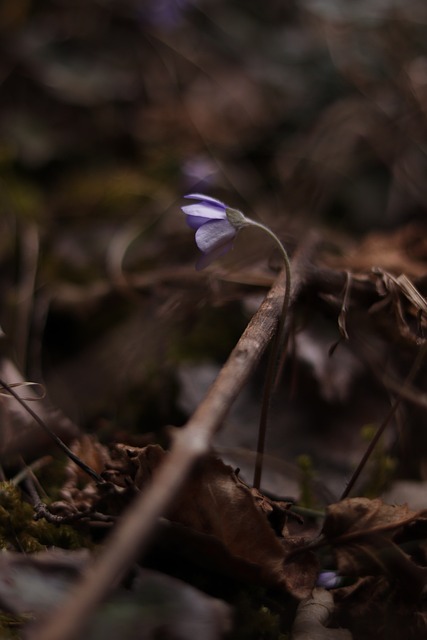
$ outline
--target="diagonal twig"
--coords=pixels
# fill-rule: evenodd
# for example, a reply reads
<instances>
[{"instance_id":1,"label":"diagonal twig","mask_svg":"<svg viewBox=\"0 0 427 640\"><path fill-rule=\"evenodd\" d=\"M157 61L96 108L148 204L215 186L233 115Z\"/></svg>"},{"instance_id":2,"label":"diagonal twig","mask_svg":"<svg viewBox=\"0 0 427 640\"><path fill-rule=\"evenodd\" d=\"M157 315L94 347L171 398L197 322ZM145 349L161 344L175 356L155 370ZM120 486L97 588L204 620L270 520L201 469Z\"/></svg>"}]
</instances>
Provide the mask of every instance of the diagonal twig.
<instances>
[{"instance_id":1,"label":"diagonal twig","mask_svg":"<svg viewBox=\"0 0 427 640\"><path fill-rule=\"evenodd\" d=\"M155 530L159 518L178 494L196 462L209 452L211 440L220 427L233 402L250 376L269 343L276 328L282 306L285 276L281 273L246 329L202 402L184 427L175 431L172 447L161 466L157 469L149 488L137 497L129 509L125 512L105 544L103 551L65 603L43 625L33 629L28 637L32 640L73 640L79 637L92 611L120 580L145 549ZM308 253L313 248L311 243L293 261L293 286L291 294L291 306L303 282L302 274Z\"/></svg>"}]
</instances>

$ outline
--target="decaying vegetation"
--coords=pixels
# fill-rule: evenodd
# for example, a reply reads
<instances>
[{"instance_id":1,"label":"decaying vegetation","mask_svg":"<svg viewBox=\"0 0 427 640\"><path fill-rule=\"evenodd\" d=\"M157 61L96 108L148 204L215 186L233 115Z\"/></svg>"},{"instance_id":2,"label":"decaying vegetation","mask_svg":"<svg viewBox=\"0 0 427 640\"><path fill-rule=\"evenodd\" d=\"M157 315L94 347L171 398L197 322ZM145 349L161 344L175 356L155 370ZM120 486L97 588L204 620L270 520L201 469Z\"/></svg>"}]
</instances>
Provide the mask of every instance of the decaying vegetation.
<instances>
[{"instance_id":1,"label":"decaying vegetation","mask_svg":"<svg viewBox=\"0 0 427 640\"><path fill-rule=\"evenodd\" d=\"M297 5L218 0L40 3L17 0L1 8L0 191L1 328L0 395L0 626L2 637L52 640L112 638L302 639L327 638L424 638L426 631L426 376L427 268L426 213L427 11L423 3L304 1ZM249 231L237 239L233 252L201 273L194 270L196 251L179 209L182 195L190 190L222 198L270 225L284 242L292 261L292 290L269 419L261 488L252 488L258 422L267 354L280 318L285 281L281 260L267 240Z\"/></svg>"}]
</instances>

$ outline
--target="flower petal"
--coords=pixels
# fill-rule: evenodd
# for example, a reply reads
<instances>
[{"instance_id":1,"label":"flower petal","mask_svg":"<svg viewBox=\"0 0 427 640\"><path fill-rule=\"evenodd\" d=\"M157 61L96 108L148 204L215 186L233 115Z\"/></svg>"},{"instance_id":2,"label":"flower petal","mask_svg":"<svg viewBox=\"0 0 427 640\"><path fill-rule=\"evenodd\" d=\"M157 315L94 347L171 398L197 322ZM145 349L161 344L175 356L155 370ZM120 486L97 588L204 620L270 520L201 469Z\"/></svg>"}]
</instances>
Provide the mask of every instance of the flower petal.
<instances>
[{"instance_id":1,"label":"flower petal","mask_svg":"<svg viewBox=\"0 0 427 640\"><path fill-rule=\"evenodd\" d=\"M198 216L191 215L187 215L186 221L188 226L193 229L196 230L201 226L207 223L208 221L206 218Z\"/></svg>"},{"instance_id":2,"label":"flower petal","mask_svg":"<svg viewBox=\"0 0 427 640\"><path fill-rule=\"evenodd\" d=\"M225 254L233 248L233 239L227 243L208 253L201 254L196 263L196 270L198 271L203 269L219 258Z\"/></svg>"},{"instance_id":3,"label":"flower petal","mask_svg":"<svg viewBox=\"0 0 427 640\"><path fill-rule=\"evenodd\" d=\"M337 573L336 571L323 571L319 573L317 580L316 586L321 587L325 589L333 589L338 587L342 585L343 580Z\"/></svg>"},{"instance_id":4,"label":"flower petal","mask_svg":"<svg viewBox=\"0 0 427 640\"><path fill-rule=\"evenodd\" d=\"M226 206L224 203L219 200L212 197L201 194L189 194L185 196L184 197L188 199L193 199L200 200L201 204L206 203L212 205L213 205L224 210L225 210Z\"/></svg>"},{"instance_id":5,"label":"flower petal","mask_svg":"<svg viewBox=\"0 0 427 640\"><path fill-rule=\"evenodd\" d=\"M233 240L236 235L236 229L226 220L212 220L203 225L196 231L195 238L198 248L204 253L209 253L227 245Z\"/></svg>"},{"instance_id":6,"label":"flower petal","mask_svg":"<svg viewBox=\"0 0 427 640\"><path fill-rule=\"evenodd\" d=\"M187 215L192 216L201 217L207 219L213 219L226 220L226 214L225 209L220 208L210 204L198 203L196 204L188 205L181 207L183 212Z\"/></svg>"}]
</instances>

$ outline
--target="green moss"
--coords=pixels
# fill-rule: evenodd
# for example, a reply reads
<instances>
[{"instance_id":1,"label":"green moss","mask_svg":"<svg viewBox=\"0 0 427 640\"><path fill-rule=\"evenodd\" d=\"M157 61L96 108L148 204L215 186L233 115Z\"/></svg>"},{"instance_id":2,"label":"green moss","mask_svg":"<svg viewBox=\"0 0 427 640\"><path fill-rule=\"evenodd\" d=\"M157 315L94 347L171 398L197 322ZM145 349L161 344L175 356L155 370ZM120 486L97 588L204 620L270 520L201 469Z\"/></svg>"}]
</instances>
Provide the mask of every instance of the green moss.
<instances>
[{"instance_id":1,"label":"green moss","mask_svg":"<svg viewBox=\"0 0 427 640\"><path fill-rule=\"evenodd\" d=\"M44 546L55 546L66 549L77 549L90 546L90 541L83 535L68 525L54 525L42 519L31 523L29 529L29 533Z\"/></svg>"},{"instance_id":2,"label":"green moss","mask_svg":"<svg viewBox=\"0 0 427 640\"><path fill-rule=\"evenodd\" d=\"M258 603L258 598L254 598L251 594L242 591L234 603L235 610L235 621L234 628L229 636L230 640L286 640L289 636L283 632L281 628L281 619L279 614L272 612L268 606Z\"/></svg>"},{"instance_id":3,"label":"green moss","mask_svg":"<svg viewBox=\"0 0 427 640\"><path fill-rule=\"evenodd\" d=\"M54 546L69 549L76 549L89 546L88 540L76 530L67 525L58 525L50 523L45 520L34 521L34 509L23 498L21 491L11 483L4 482L0 484L0 549L12 549L29 553L42 550L46 547Z\"/></svg>"},{"instance_id":4,"label":"green moss","mask_svg":"<svg viewBox=\"0 0 427 640\"><path fill-rule=\"evenodd\" d=\"M311 457L307 455L300 455L297 459L297 464L300 471L300 494L299 505L305 508L313 509L316 505L312 490L314 473L313 463Z\"/></svg>"},{"instance_id":5,"label":"green moss","mask_svg":"<svg viewBox=\"0 0 427 640\"><path fill-rule=\"evenodd\" d=\"M4 640L13 640L18 639L22 637L21 633L21 629L24 624L26 624L32 620L32 617L26 614L24 615L16 615L3 612L5 611L0 611L0 637Z\"/></svg>"}]
</instances>

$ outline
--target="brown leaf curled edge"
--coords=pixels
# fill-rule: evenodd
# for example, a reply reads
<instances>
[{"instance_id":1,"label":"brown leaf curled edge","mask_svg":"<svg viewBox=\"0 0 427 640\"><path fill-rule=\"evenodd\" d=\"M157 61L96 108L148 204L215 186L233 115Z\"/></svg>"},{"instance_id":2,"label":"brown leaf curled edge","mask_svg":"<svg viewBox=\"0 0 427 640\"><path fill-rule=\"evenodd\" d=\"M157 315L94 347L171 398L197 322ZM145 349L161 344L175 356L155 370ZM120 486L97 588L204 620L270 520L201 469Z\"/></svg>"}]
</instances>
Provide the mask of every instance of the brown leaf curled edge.
<instances>
[{"instance_id":1,"label":"brown leaf curled edge","mask_svg":"<svg viewBox=\"0 0 427 640\"><path fill-rule=\"evenodd\" d=\"M409 509L407 505L390 505L383 503L380 499L370 500L366 498L353 498L331 505L327 510L327 515L322 532L325 539L332 547L340 574L356 577L365 576L383 576L391 583L397 586L403 597L417 601L422 594L427 581L427 568L418 564L404 549L409 548L413 554L418 545L418 539L427 535L427 511L416 512Z\"/></svg>"}]
</instances>

